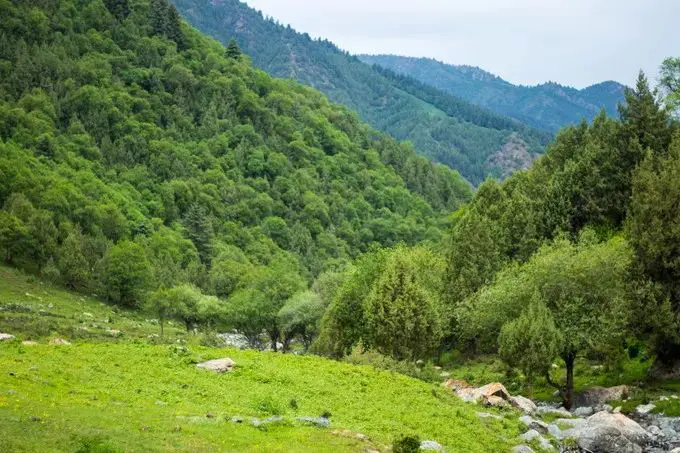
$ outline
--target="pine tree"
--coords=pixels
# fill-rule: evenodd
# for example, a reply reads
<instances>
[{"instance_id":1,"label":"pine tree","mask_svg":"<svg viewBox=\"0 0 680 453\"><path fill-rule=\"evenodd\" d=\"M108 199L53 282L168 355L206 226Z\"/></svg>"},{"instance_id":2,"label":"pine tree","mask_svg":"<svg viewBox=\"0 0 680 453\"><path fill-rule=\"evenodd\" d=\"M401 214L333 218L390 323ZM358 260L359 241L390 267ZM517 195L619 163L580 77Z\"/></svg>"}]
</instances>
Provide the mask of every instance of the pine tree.
<instances>
[{"instance_id":1,"label":"pine tree","mask_svg":"<svg viewBox=\"0 0 680 453\"><path fill-rule=\"evenodd\" d=\"M633 150L639 150L640 148L628 146L637 139L643 153L632 152L625 156L629 169L632 170L644 157L644 152L649 149L656 153L661 153L667 150L671 137L671 130L669 126L670 119L667 112L656 98L656 91L651 91L646 77L641 70L634 90L630 89L626 90L625 95L626 103L619 107L620 117L623 125L622 132L624 142L622 146L627 146Z\"/></svg>"},{"instance_id":2,"label":"pine tree","mask_svg":"<svg viewBox=\"0 0 680 453\"><path fill-rule=\"evenodd\" d=\"M214 231L210 217L204 208L197 204L193 204L189 209L185 216L184 223L188 233L189 238L192 240L198 251L201 261L204 265L209 266L212 258L212 240L214 235Z\"/></svg>"},{"instance_id":3,"label":"pine tree","mask_svg":"<svg viewBox=\"0 0 680 453\"><path fill-rule=\"evenodd\" d=\"M242 53L235 39L233 38L232 38L229 43L226 49L225 54L228 58L232 59L239 60L241 59Z\"/></svg>"},{"instance_id":4,"label":"pine tree","mask_svg":"<svg viewBox=\"0 0 680 453\"><path fill-rule=\"evenodd\" d=\"M130 9L129 5L128 0L105 0L105 5L112 15L122 22L130 13Z\"/></svg>"},{"instance_id":5,"label":"pine tree","mask_svg":"<svg viewBox=\"0 0 680 453\"><path fill-rule=\"evenodd\" d=\"M165 35L168 28L168 13L169 5L167 0L151 0L149 6L149 23L151 26L154 35Z\"/></svg>"},{"instance_id":6,"label":"pine tree","mask_svg":"<svg viewBox=\"0 0 680 453\"><path fill-rule=\"evenodd\" d=\"M167 28L166 33L167 37L176 43L179 50L184 50L187 46L186 38L183 33L181 29L181 18L177 10L174 5L170 5L168 9L167 18Z\"/></svg>"}]
</instances>

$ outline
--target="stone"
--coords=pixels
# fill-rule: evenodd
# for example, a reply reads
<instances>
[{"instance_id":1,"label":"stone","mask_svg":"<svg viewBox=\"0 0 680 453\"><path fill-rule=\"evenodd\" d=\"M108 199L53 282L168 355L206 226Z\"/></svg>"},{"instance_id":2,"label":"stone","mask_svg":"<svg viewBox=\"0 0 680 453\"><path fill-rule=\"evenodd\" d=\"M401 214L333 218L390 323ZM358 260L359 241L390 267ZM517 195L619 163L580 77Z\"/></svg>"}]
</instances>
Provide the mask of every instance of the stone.
<instances>
[{"instance_id":1,"label":"stone","mask_svg":"<svg viewBox=\"0 0 680 453\"><path fill-rule=\"evenodd\" d=\"M541 449L545 450L549 450L553 449L552 444L537 431L532 429L521 435L520 434L520 438L528 442L536 441L540 445Z\"/></svg>"},{"instance_id":2,"label":"stone","mask_svg":"<svg viewBox=\"0 0 680 453\"><path fill-rule=\"evenodd\" d=\"M301 423L315 426L319 427L326 428L330 427L330 420L325 417L297 417L296 420Z\"/></svg>"},{"instance_id":3,"label":"stone","mask_svg":"<svg viewBox=\"0 0 680 453\"><path fill-rule=\"evenodd\" d=\"M208 361L197 364L197 367L218 373L231 372L236 364L234 361L229 358L222 358Z\"/></svg>"},{"instance_id":4,"label":"stone","mask_svg":"<svg viewBox=\"0 0 680 453\"><path fill-rule=\"evenodd\" d=\"M236 424L240 424L244 422L244 421L243 417L238 416L234 416L232 417L231 418L231 422Z\"/></svg>"},{"instance_id":5,"label":"stone","mask_svg":"<svg viewBox=\"0 0 680 453\"><path fill-rule=\"evenodd\" d=\"M534 419L527 415L521 416L519 420L530 429L532 429L545 434L549 433L549 429L548 425L544 422L539 420Z\"/></svg>"},{"instance_id":6,"label":"stone","mask_svg":"<svg viewBox=\"0 0 680 453\"><path fill-rule=\"evenodd\" d=\"M613 414L606 412L600 412L593 415L588 418L586 428L591 427L596 427L600 426L610 428L615 428L627 439L637 444L646 444L649 440L649 434L639 424L622 414Z\"/></svg>"},{"instance_id":7,"label":"stone","mask_svg":"<svg viewBox=\"0 0 680 453\"><path fill-rule=\"evenodd\" d=\"M521 445L513 447L512 452L513 453L534 453L533 449L532 449L528 446L524 445Z\"/></svg>"},{"instance_id":8,"label":"stone","mask_svg":"<svg viewBox=\"0 0 680 453\"><path fill-rule=\"evenodd\" d=\"M619 429L613 426L597 425L596 426L588 427L581 431L578 438L578 446L587 451L602 453L642 453L642 448L624 436Z\"/></svg>"},{"instance_id":9,"label":"stone","mask_svg":"<svg viewBox=\"0 0 680 453\"><path fill-rule=\"evenodd\" d=\"M668 453L680 453L680 447L676 448L675 448Z\"/></svg>"},{"instance_id":10,"label":"stone","mask_svg":"<svg viewBox=\"0 0 680 453\"><path fill-rule=\"evenodd\" d=\"M511 396L509 400L511 405L519 409L526 414L533 414L537 409L536 404L531 400L527 398L520 395L515 396Z\"/></svg>"},{"instance_id":11,"label":"stone","mask_svg":"<svg viewBox=\"0 0 680 453\"><path fill-rule=\"evenodd\" d=\"M609 401L625 399L629 393L629 388L625 384L620 386L606 388L604 387L594 387L587 389L575 396L574 400L574 404L576 407L587 406L597 406L608 402Z\"/></svg>"},{"instance_id":12,"label":"stone","mask_svg":"<svg viewBox=\"0 0 680 453\"><path fill-rule=\"evenodd\" d=\"M636 412L639 414L644 415L648 414L657 407L652 403L651 403L644 405L640 405L636 407Z\"/></svg>"},{"instance_id":13,"label":"stone","mask_svg":"<svg viewBox=\"0 0 680 453\"><path fill-rule=\"evenodd\" d=\"M442 445L435 441L429 440L425 440L420 443L420 450L427 451L444 452L446 451Z\"/></svg>"},{"instance_id":14,"label":"stone","mask_svg":"<svg viewBox=\"0 0 680 453\"><path fill-rule=\"evenodd\" d=\"M556 416L564 418L569 418L573 415L570 412L563 408L557 408L550 406L538 406L537 413L541 415L547 415Z\"/></svg>"},{"instance_id":15,"label":"stone","mask_svg":"<svg viewBox=\"0 0 680 453\"><path fill-rule=\"evenodd\" d=\"M665 435L663 431L658 426L652 425L647 428L648 433L653 436L656 437L665 437Z\"/></svg>"},{"instance_id":16,"label":"stone","mask_svg":"<svg viewBox=\"0 0 680 453\"><path fill-rule=\"evenodd\" d=\"M121 335L122 333L120 330L116 329L109 329L106 331L109 335L117 337Z\"/></svg>"},{"instance_id":17,"label":"stone","mask_svg":"<svg viewBox=\"0 0 680 453\"><path fill-rule=\"evenodd\" d=\"M27 341L22 341L22 345L27 346L34 346L39 344L38 342L29 340L25 340Z\"/></svg>"},{"instance_id":18,"label":"stone","mask_svg":"<svg viewBox=\"0 0 680 453\"><path fill-rule=\"evenodd\" d=\"M592 407L588 406L582 406L584 407L580 407L576 408L573 412L573 415L580 417L586 417L591 415L594 413L594 409Z\"/></svg>"},{"instance_id":19,"label":"stone","mask_svg":"<svg viewBox=\"0 0 680 453\"><path fill-rule=\"evenodd\" d=\"M472 385L467 382L463 380L452 379L448 379L444 384L445 387L451 390L456 391L460 389L472 389L473 387Z\"/></svg>"},{"instance_id":20,"label":"stone","mask_svg":"<svg viewBox=\"0 0 680 453\"><path fill-rule=\"evenodd\" d=\"M49 341L49 345L70 345L72 344L68 341L64 339L58 338L56 338Z\"/></svg>"},{"instance_id":21,"label":"stone","mask_svg":"<svg viewBox=\"0 0 680 453\"><path fill-rule=\"evenodd\" d=\"M10 341L16 338L15 337L15 336L10 334L4 333L0 333L0 341Z\"/></svg>"}]
</instances>

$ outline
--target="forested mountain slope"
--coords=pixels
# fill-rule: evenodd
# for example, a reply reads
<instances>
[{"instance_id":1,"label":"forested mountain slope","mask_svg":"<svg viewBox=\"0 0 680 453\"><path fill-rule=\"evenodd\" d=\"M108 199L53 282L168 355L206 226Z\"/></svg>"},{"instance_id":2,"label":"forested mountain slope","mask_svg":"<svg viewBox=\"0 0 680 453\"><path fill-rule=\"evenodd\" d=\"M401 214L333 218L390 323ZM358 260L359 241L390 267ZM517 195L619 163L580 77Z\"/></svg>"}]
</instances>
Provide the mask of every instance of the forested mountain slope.
<instances>
[{"instance_id":1,"label":"forested mountain slope","mask_svg":"<svg viewBox=\"0 0 680 453\"><path fill-rule=\"evenodd\" d=\"M227 49L185 25L173 7L163 0L0 1L0 205L0 248L3 260L74 288L103 289L108 300L125 305L139 305L143 291L189 283L225 298L235 289L263 281L289 281L293 289L306 287L306 279L345 263L372 246L439 240L447 214L471 198L471 188L455 171L429 161L366 126L345 108L330 104L322 94L289 80L277 80L252 67L237 49Z\"/></svg>"},{"instance_id":2,"label":"forested mountain slope","mask_svg":"<svg viewBox=\"0 0 680 453\"><path fill-rule=\"evenodd\" d=\"M391 55L362 55L358 57L366 63L378 65L404 75L412 77L428 85L455 95L474 104L514 118L541 130L554 132L564 126L577 123L584 119L591 121L603 107L612 118L618 116L617 104L623 101L624 86L616 82L608 81L579 90L550 82L535 86L516 86L477 67L450 65L428 58L416 58Z\"/></svg>"},{"instance_id":3,"label":"forested mountain slope","mask_svg":"<svg viewBox=\"0 0 680 453\"><path fill-rule=\"evenodd\" d=\"M470 104L440 91L413 86L417 81L398 80L367 65L327 41L316 40L264 17L261 13L236 0L216 0L209 2L194 0L172 0L178 9L195 27L225 43L234 38L245 52L252 57L254 64L277 77L292 78L322 91L332 100L343 104L355 111L370 124L400 140L410 140L418 152L458 170L473 184L480 183L488 175L498 175L510 172L517 168L496 168L490 159L510 140L516 142L519 136L526 154L532 158L543 150L548 137L526 126Z\"/></svg>"}]
</instances>

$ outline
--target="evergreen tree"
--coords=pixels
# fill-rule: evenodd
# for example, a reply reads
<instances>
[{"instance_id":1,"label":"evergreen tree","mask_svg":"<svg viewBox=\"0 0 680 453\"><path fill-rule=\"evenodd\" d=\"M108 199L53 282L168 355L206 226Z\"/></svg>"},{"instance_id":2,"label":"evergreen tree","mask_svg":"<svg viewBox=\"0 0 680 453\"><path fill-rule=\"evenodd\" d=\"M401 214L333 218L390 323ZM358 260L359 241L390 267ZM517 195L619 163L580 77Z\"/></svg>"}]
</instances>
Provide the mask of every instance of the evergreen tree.
<instances>
[{"instance_id":1,"label":"evergreen tree","mask_svg":"<svg viewBox=\"0 0 680 453\"><path fill-rule=\"evenodd\" d=\"M625 93L625 103L620 105L619 110L622 126L623 147L628 147L628 154L623 156L629 170L632 171L635 167L644 157L644 152L649 149L656 153L663 153L668 147L671 137L671 131L669 127L669 115L656 98L656 92L650 89L646 76L640 70L635 89L627 89ZM630 146L636 141L641 147Z\"/></svg>"},{"instance_id":2,"label":"evergreen tree","mask_svg":"<svg viewBox=\"0 0 680 453\"><path fill-rule=\"evenodd\" d=\"M184 50L187 45L185 36L181 28L181 23L182 19L174 5L170 5L168 9L167 20L167 25L166 36L170 39L176 43L179 50Z\"/></svg>"},{"instance_id":3,"label":"evergreen tree","mask_svg":"<svg viewBox=\"0 0 680 453\"><path fill-rule=\"evenodd\" d=\"M128 0L104 0L105 5L112 15L122 22L130 13L130 9Z\"/></svg>"},{"instance_id":4,"label":"evergreen tree","mask_svg":"<svg viewBox=\"0 0 680 453\"><path fill-rule=\"evenodd\" d=\"M235 39L233 37L229 42L226 48L225 54L228 58L237 60L241 59L242 54L240 49Z\"/></svg>"},{"instance_id":5,"label":"evergreen tree","mask_svg":"<svg viewBox=\"0 0 680 453\"><path fill-rule=\"evenodd\" d=\"M156 35L166 35L168 28L168 15L169 5L167 0L150 0L149 5L149 23L152 28L152 33Z\"/></svg>"},{"instance_id":6,"label":"evergreen tree","mask_svg":"<svg viewBox=\"0 0 680 453\"><path fill-rule=\"evenodd\" d=\"M212 257L212 241L214 236L214 232L211 217L203 207L195 203L190 207L185 216L184 223L189 237L195 245L202 263L206 266L210 266Z\"/></svg>"}]
</instances>

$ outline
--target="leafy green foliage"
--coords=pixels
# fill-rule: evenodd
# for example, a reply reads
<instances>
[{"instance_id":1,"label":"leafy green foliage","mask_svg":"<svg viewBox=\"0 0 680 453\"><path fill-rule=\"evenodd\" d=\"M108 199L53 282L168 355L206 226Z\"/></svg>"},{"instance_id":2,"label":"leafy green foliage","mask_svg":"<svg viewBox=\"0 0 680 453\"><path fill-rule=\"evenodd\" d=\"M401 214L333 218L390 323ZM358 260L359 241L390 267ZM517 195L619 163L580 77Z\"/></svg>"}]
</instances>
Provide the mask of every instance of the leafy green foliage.
<instances>
[{"instance_id":1,"label":"leafy green foliage","mask_svg":"<svg viewBox=\"0 0 680 453\"><path fill-rule=\"evenodd\" d=\"M665 102L668 108L672 111L677 111L678 107L680 107L680 58L666 58L663 63L660 70L660 87L665 97Z\"/></svg>"},{"instance_id":2,"label":"leafy green foliage","mask_svg":"<svg viewBox=\"0 0 680 453\"><path fill-rule=\"evenodd\" d=\"M442 91L423 86L414 80L398 79L363 63L326 40L313 40L305 33L300 33L263 16L260 12L237 0L222 0L218 2L205 2L197 0L174 0L177 7L196 28L216 38L226 45L233 40L253 59L254 64L276 77L291 78L322 91L333 101L343 104L357 113L372 126L398 139L410 141L419 153L457 170L471 183L477 185L488 175L515 171L518 167L498 170L488 159L500 150L515 133L526 150L529 163L532 155L542 152L547 136L520 123L475 106ZM427 178L420 174L418 184L427 184Z\"/></svg>"},{"instance_id":3,"label":"leafy green foliage","mask_svg":"<svg viewBox=\"0 0 680 453\"><path fill-rule=\"evenodd\" d=\"M326 270L339 269L374 246L440 241L447 213L471 198L471 187L453 171L417 156L413 150L373 131L344 108L332 105L319 93L287 80L276 80L251 67L247 59L229 57L226 49L182 23L174 7L164 0L1 2L0 95L0 251L6 262L80 290L105 294L109 301L139 307L146 291L190 285L225 299L250 284L275 301L268 315L272 320L288 298ZM277 277L261 270L283 261L296 281L283 290L272 283Z\"/></svg>"},{"instance_id":4,"label":"leafy green foliage","mask_svg":"<svg viewBox=\"0 0 680 453\"><path fill-rule=\"evenodd\" d=\"M287 300L284 306L279 310L278 317L279 322L283 335L283 340L284 349L288 350L291 340L297 336L302 342L305 351L307 351L318 334L320 322L326 308L321 297L312 291L306 291L295 294Z\"/></svg>"}]
</instances>

